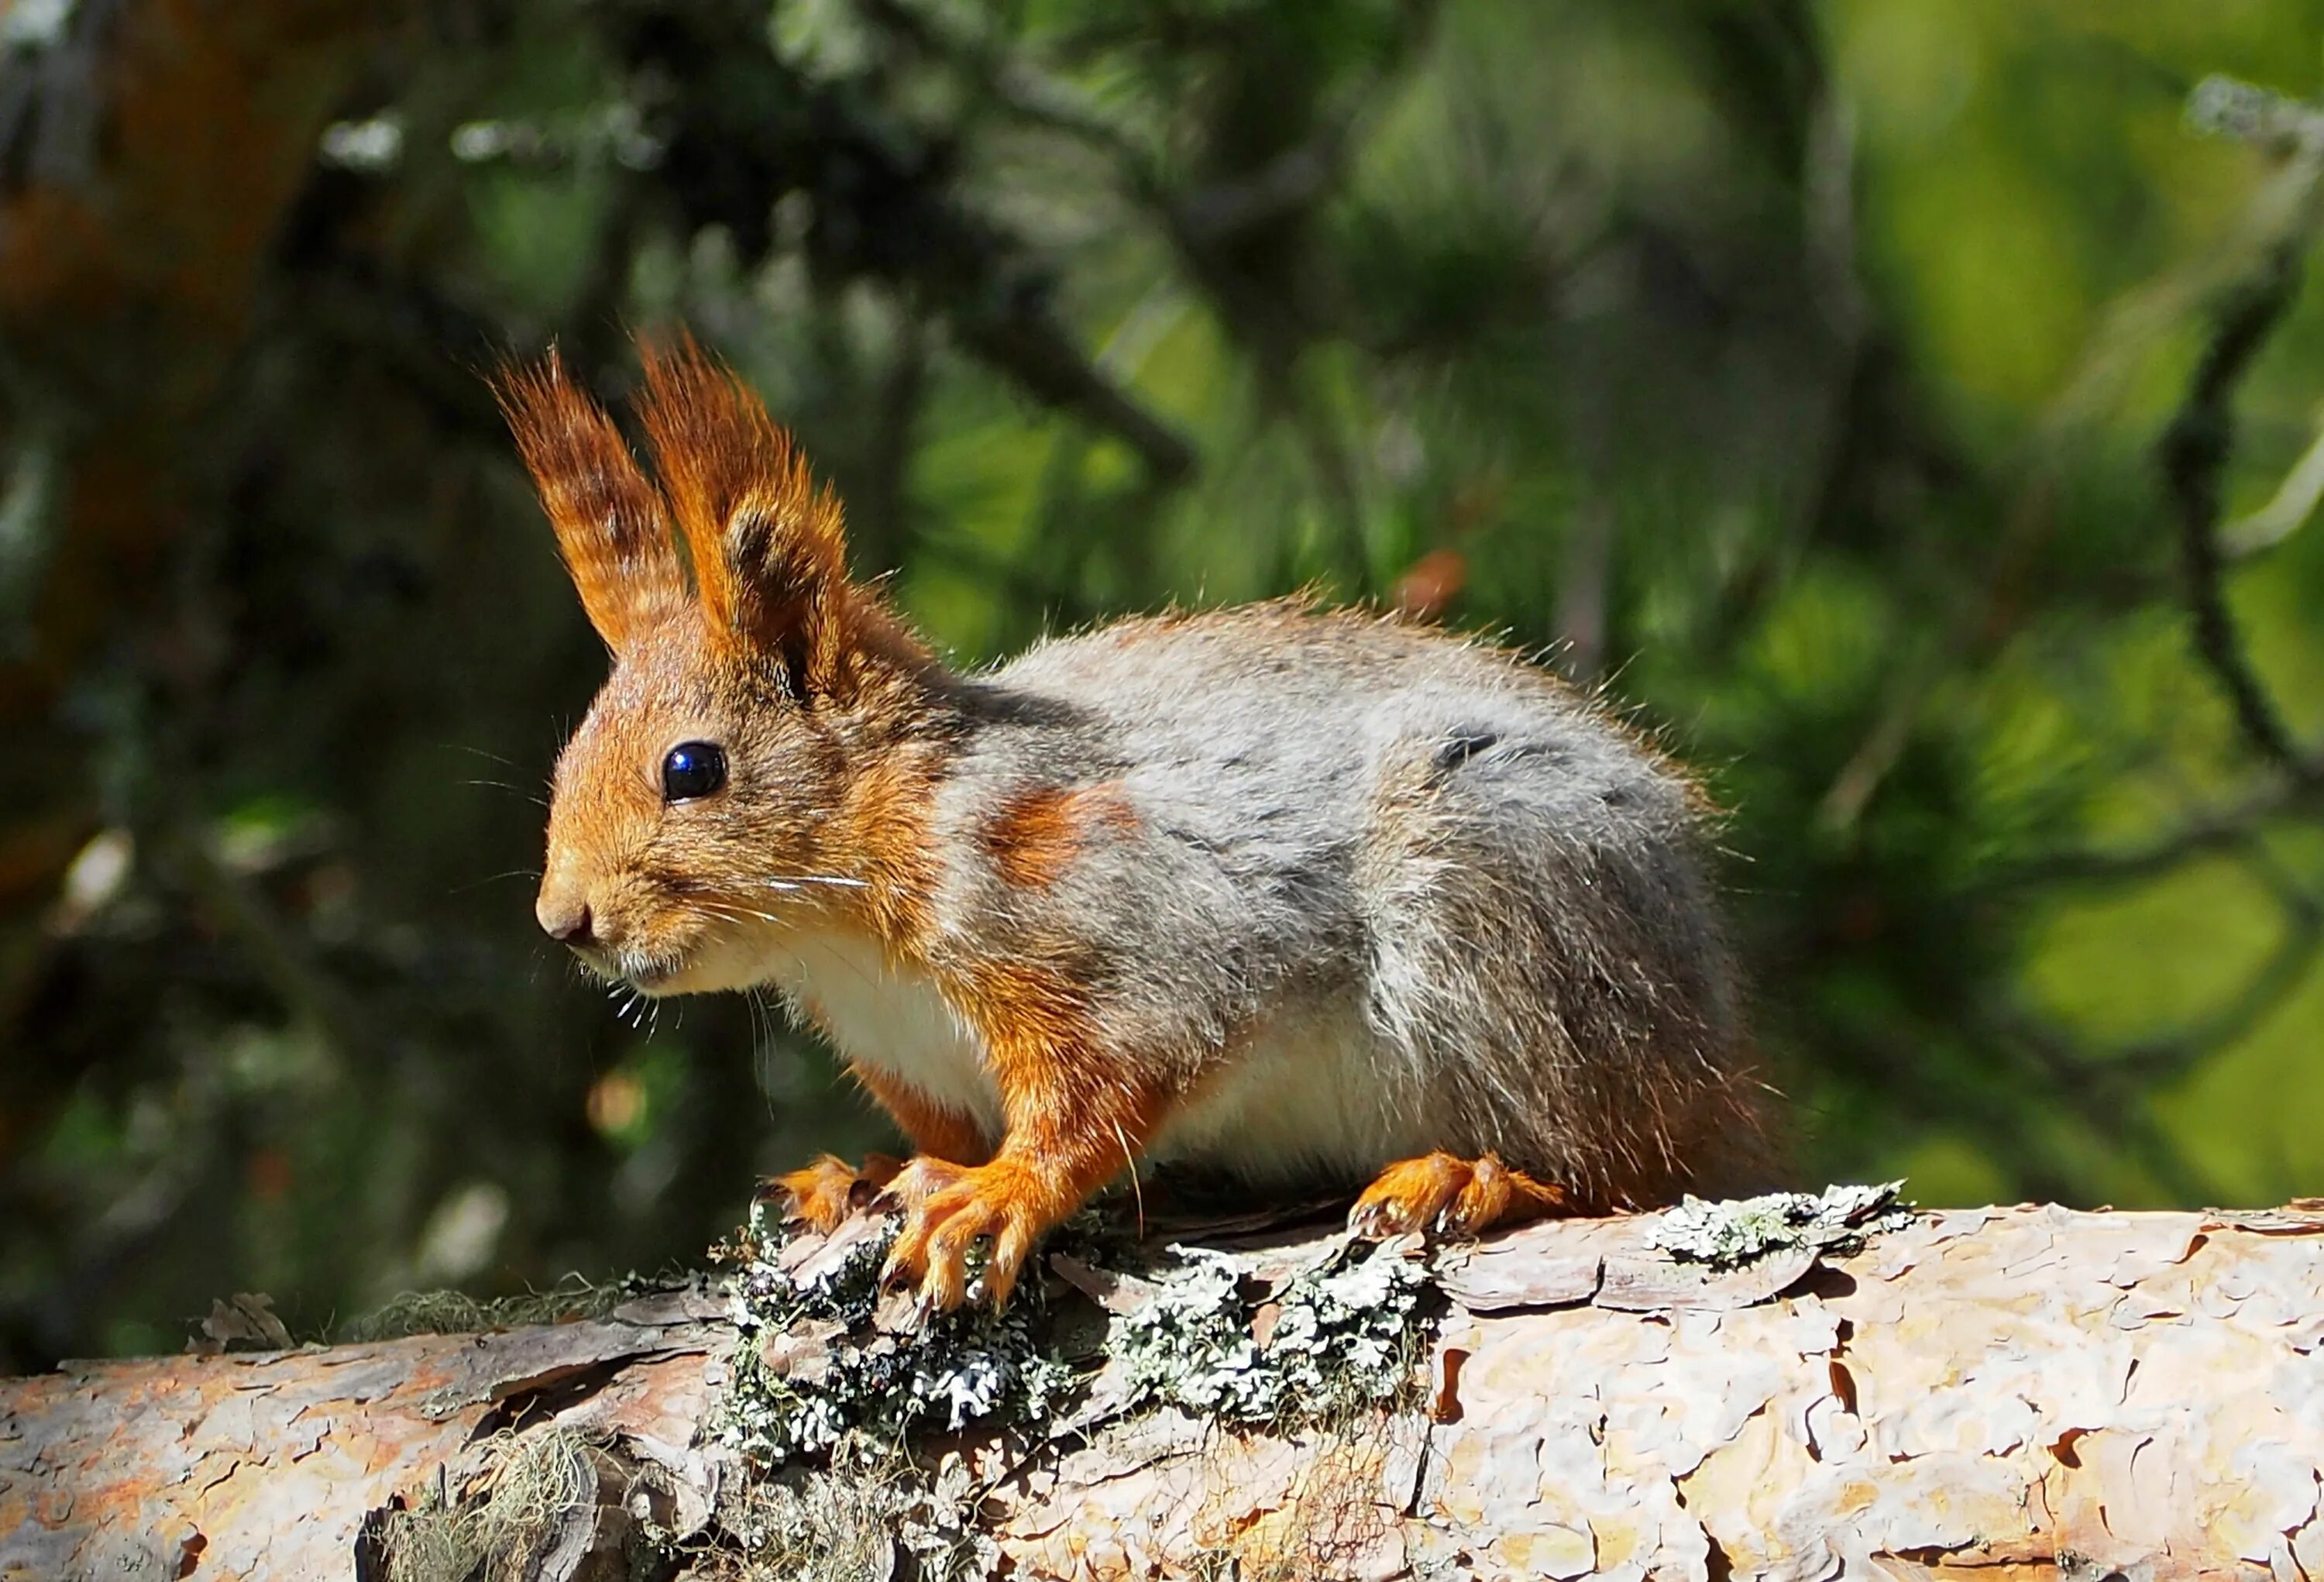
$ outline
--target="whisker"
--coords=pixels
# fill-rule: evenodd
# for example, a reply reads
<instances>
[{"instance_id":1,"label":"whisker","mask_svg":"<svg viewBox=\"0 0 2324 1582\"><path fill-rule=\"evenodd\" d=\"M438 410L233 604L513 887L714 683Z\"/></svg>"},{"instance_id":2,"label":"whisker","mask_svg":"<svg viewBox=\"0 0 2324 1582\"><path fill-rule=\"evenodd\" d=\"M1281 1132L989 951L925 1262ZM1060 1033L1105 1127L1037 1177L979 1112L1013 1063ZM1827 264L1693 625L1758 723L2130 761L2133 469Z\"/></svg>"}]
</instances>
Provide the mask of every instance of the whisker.
<instances>
[{"instance_id":1,"label":"whisker","mask_svg":"<svg viewBox=\"0 0 2324 1582\"><path fill-rule=\"evenodd\" d=\"M483 877L454 888L448 893L455 895L462 895L488 884L513 879L538 880L541 875L538 870L520 870L508 871Z\"/></svg>"},{"instance_id":2,"label":"whisker","mask_svg":"<svg viewBox=\"0 0 2324 1582\"><path fill-rule=\"evenodd\" d=\"M516 761L468 744L456 743L443 744L457 751L466 752L511 768L522 767Z\"/></svg>"},{"instance_id":3,"label":"whisker","mask_svg":"<svg viewBox=\"0 0 2324 1582\"><path fill-rule=\"evenodd\" d=\"M742 906L739 902L696 897L690 901L696 909L709 915L734 921L754 919L773 923L784 921L774 914Z\"/></svg>"},{"instance_id":4,"label":"whisker","mask_svg":"<svg viewBox=\"0 0 2324 1582\"><path fill-rule=\"evenodd\" d=\"M774 1036L770 1023L772 1018L763 991L752 987L744 995L751 1027L753 1078L762 1101L770 1115L776 1112L774 1075L771 1067Z\"/></svg>"},{"instance_id":5,"label":"whisker","mask_svg":"<svg viewBox=\"0 0 2324 1582\"><path fill-rule=\"evenodd\" d=\"M454 782L463 787L492 789L521 798L545 809L549 805L546 799L509 783L489 780L470 779Z\"/></svg>"}]
</instances>

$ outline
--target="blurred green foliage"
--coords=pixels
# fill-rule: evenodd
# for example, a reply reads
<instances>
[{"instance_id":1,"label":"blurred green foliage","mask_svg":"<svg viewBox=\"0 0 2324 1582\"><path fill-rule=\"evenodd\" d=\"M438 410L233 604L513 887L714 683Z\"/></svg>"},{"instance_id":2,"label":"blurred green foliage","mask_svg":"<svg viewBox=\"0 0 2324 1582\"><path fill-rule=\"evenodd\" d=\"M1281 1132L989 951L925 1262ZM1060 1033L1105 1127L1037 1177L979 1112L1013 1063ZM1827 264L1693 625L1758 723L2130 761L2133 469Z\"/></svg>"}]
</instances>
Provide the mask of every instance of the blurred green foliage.
<instances>
[{"instance_id":1,"label":"blurred green foliage","mask_svg":"<svg viewBox=\"0 0 2324 1582\"><path fill-rule=\"evenodd\" d=\"M964 662L1121 610L1257 597L1309 583L1507 635L1639 708L1732 810L1723 837L1761 1034L1796 1103L1803 1178L1907 1178L1922 1200L2260 1201L2324 1190L2322 778L2240 729L2218 681L2241 654L2297 741L2324 741L2324 532L2266 507L2324 421L2324 310L2296 288L2228 391L2223 585L2235 644L2207 656L2192 636L2186 535L2156 449L2239 301L2283 284L2315 225L2319 134L2288 104L2275 134L2190 125L2190 93L2216 72L2296 96L2315 89L2324 7L2309 0L2125 6L2080 1L1136 0L502 1L383 9L269 247L248 326L200 425L152 439L188 484L167 552L125 574L111 638L78 651L34 750L96 831L0 954L0 1363L174 1345L212 1292L260 1288L309 1333L420 1283L496 1291L690 1258L738 1217L753 1172L880 1142L882 1125L769 1005L675 1002L632 1027L535 936L529 910L547 764L603 669L475 374L553 337L608 396L633 380L624 327L687 323L761 387L848 501L857 564ZM10 354L0 541L0 639L39 595L42 533L69 531L57 395Z\"/></svg>"}]
</instances>

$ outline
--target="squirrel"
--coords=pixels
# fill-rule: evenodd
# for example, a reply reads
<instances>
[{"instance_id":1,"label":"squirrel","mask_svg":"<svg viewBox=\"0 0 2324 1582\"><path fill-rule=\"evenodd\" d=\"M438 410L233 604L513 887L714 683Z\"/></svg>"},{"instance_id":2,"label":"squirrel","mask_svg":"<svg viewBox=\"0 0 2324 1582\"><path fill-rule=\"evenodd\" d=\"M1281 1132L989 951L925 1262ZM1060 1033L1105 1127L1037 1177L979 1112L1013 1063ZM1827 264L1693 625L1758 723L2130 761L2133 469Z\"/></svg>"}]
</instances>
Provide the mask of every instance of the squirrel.
<instances>
[{"instance_id":1,"label":"squirrel","mask_svg":"<svg viewBox=\"0 0 2324 1582\"><path fill-rule=\"evenodd\" d=\"M1044 642L996 669L954 672L847 568L841 507L742 381L683 338L643 345L640 416L652 473L553 352L494 383L587 616L613 655L610 677L557 761L537 921L597 973L650 996L770 986L819 1028L915 1151L909 1162L823 1159L773 1181L796 1217L829 1229L872 1191L904 1211L887 1272L934 1311L968 1298L971 1249L989 1240L981 1294L1002 1303L1038 1239L1123 1171L1178 1161L1261 1191L1367 1182L1350 1214L1356 1233L1467 1235L1529 1216L1620 1211L1751 1182L1767 1158L1767 1103L1702 851L1710 805L1682 770L1578 688L1500 648L1408 619L1292 600L1134 618Z\"/></svg>"}]
</instances>

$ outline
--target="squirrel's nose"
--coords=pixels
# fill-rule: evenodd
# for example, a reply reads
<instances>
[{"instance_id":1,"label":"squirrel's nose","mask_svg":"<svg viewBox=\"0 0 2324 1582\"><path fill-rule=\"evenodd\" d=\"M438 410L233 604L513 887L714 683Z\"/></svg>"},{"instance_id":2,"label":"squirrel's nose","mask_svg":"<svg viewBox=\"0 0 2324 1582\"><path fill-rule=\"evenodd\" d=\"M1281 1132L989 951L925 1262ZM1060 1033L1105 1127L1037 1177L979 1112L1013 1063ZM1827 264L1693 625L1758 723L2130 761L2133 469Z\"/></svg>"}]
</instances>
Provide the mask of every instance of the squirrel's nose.
<instances>
[{"instance_id":1,"label":"squirrel's nose","mask_svg":"<svg viewBox=\"0 0 2324 1582\"><path fill-rule=\"evenodd\" d=\"M586 902L566 897L553 897L544 893L536 902L536 917L541 928L554 939L576 948L586 946L594 942L591 911Z\"/></svg>"}]
</instances>

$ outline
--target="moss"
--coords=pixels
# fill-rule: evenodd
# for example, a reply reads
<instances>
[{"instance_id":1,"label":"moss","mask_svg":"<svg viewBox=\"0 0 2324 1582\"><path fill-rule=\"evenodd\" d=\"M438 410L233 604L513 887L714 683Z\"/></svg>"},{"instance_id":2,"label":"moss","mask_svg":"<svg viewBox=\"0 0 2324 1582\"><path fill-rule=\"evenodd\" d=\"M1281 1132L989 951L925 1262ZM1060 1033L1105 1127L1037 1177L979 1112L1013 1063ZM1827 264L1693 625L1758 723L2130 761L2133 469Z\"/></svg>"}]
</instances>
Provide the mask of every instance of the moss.
<instances>
[{"instance_id":1,"label":"moss","mask_svg":"<svg viewBox=\"0 0 2324 1582\"><path fill-rule=\"evenodd\" d=\"M425 1334L456 1334L602 1318L624 1304L655 1293L678 1289L689 1282L685 1276L650 1279L632 1272L600 1283L572 1273L549 1290L497 1299L479 1299L456 1291L404 1291L376 1309L339 1326L338 1337L346 1341L368 1342Z\"/></svg>"},{"instance_id":2,"label":"moss","mask_svg":"<svg viewBox=\"0 0 2324 1582\"><path fill-rule=\"evenodd\" d=\"M686 1575L692 1582L859 1582L871 1577L911 1577L919 1582L978 1582L991 1575L1000 1559L998 1547L975 1523L975 1492L964 1466L955 1456L930 1471L892 1447L875 1455L844 1457L830 1468L790 1467L738 1487L720 1511L721 1543L688 1553Z\"/></svg>"},{"instance_id":3,"label":"moss","mask_svg":"<svg viewBox=\"0 0 2324 1582\"><path fill-rule=\"evenodd\" d=\"M521 1582L531 1576L539 1555L552 1543L562 1520L579 1504L595 1504L599 1492L595 1453L584 1439L569 1432L553 1429L504 1438L503 1444L487 1448L486 1472L476 1486L456 1497L432 1492L411 1508L389 1513L377 1535L385 1582Z\"/></svg>"},{"instance_id":4,"label":"moss","mask_svg":"<svg viewBox=\"0 0 2324 1582\"><path fill-rule=\"evenodd\" d=\"M1216 1568L1193 1574L1226 1582L1304 1582L1379 1574L1391 1519L1380 1502L1384 1468L1397 1437L1425 1438L1425 1426L1383 1410L1361 1413L1312 1438L1299 1475L1284 1503L1250 1518L1205 1557Z\"/></svg>"}]
</instances>

